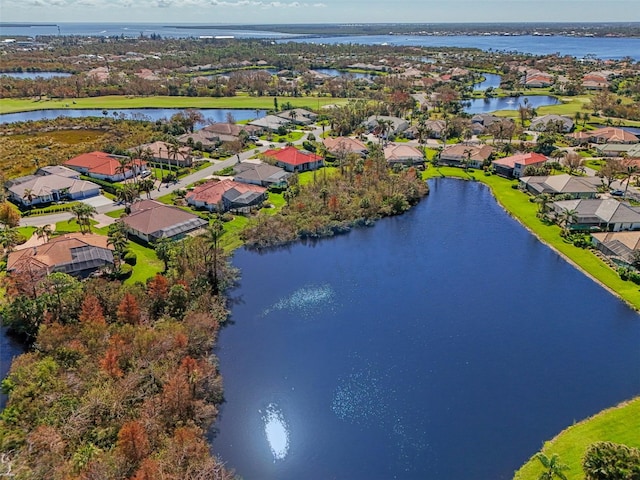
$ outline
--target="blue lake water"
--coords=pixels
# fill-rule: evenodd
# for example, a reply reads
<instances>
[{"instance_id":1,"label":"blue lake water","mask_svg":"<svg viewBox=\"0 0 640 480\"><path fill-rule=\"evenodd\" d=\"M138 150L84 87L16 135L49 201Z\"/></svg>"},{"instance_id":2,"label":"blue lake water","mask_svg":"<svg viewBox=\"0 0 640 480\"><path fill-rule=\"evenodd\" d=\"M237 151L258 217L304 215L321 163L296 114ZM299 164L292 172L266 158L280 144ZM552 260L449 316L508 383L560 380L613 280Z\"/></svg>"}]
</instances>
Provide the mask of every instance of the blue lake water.
<instances>
[{"instance_id":1,"label":"blue lake water","mask_svg":"<svg viewBox=\"0 0 640 480\"><path fill-rule=\"evenodd\" d=\"M69 77L73 74L62 72L0 72L0 82L2 76L5 76L20 79L38 79L36 78L45 79L65 77Z\"/></svg>"},{"instance_id":2,"label":"blue lake water","mask_svg":"<svg viewBox=\"0 0 640 480\"><path fill-rule=\"evenodd\" d=\"M422 47L447 47L476 48L488 51L497 51L518 52L536 55L544 55L557 53L582 58L589 56L605 59L620 59L628 56L636 60L640 60L640 38L604 38L600 37L534 36L529 35L515 36L501 36L497 35L477 36L456 35L440 36L381 35L359 36L313 37L291 39L285 41L308 42L320 44L352 43L356 44L391 45Z\"/></svg>"},{"instance_id":3,"label":"blue lake water","mask_svg":"<svg viewBox=\"0 0 640 480\"><path fill-rule=\"evenodd\" d=\"M374 78L377 76L369 74L341 71L336 69L324 68L313 69L315 71L324 74L336 77L343 76L351 76L356 79L363 78Z\"/></svg>"},{"instance_id":4,"label":"blue lake water","mask_svg":"<svg viewBox=\"0 0 640 480\"><path fill-rule=\"evenodd\" d=\"M168 119L176 113L184 111L186 109L172 108L160 108L156 109L150 108L128 109L76 109L71 108L67 109L40 110L34 111L3 114L0 115L0 123L10 123L22 121L32 121L50 119L65 116L74 118L87 117L105 117L103 111L107 113L106 117L154 121L164 119ZM207 123L226 121L228 112L232 114L236 121L253 119L262 117L266 114L264 110L246 109L198 109L203 115Z\"/></svg>"},{"instance_id":5,"label":"blue lake water","mask_svg":"<svg viewBox=\"0 0 640 480\"><path fill-rule=\"evenodd\" d=\"M559 100L555 97L542 95L540 96L501 97L465 100L470 105L463 110L470 114L487 113L499 110L518 110L520 106L524 104L525 99L528 99L528 105L535 109L542 106L559 104Z\"/></svg>"},{"instance_id":6,"label":"blue lake water","mask_svg":"<svg viewBox=\"0 0 640 480\"><path fill-rule=\"evenodd\" d=\"M7 329L0 325L0 379L4 379L9 371L13 358L23 353L23 346L15 339L7 335ZM7 399L0 389L0 411L4 408Z\"/></svg>"},{"instance_id":7,"label":"blue lake water","mask_svg":"<svg viewBox=\"0 0 640 480\"><path fill-rule=\"evenodd\" d=\"M496 74L482 73L485 78L482 82L477 83L473 85L474 90L485 90L490 87L495 89L500 87L501 80L501 76Z\"/></svg>"},{"instance_id":8,"label":"blue lake water","mask_svg":"<svg viewBox=\"0 0 640 480\"><path fill-rule=\"evenodd\" d=\"M500 208L486 187L481 184L445 179L431 182L431 195L409 213L335 238L263 253L238 251L233 263L242 270L241 284L232 293L232 323L221 332L217 350L225 383L225 399L212 449L246 480L350 479L355 480L400 479L505 480L548 439L572 423L640 393L640 316L546 247Z\"/></svg>"}]
</instances>

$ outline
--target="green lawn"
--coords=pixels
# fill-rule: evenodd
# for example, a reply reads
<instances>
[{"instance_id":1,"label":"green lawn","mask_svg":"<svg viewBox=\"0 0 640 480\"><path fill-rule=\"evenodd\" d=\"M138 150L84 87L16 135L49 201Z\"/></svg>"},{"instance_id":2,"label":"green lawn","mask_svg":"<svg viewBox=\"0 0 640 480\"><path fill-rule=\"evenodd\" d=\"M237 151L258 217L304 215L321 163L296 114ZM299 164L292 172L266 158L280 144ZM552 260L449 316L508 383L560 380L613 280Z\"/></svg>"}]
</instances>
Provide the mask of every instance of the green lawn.
<instances>
[{"instance_id":1,"label":"green lawn","mask_svg":"<svg viewBox=\"0 0 640 480\"><path fill-rule=\"evenodd\" d=\"M0 113L9 113L25 111L52 109L117 109L140 108L187 108L254 109L272 109L274 104L273 97L254 97L248 96L218 97L150 96L146 97L128 96L104 96L100 97L69 99L55 99L38 101L31 99L3 99L0 105ZM318 109L325 105L346 103L348 99L325 97L275 97L282 101L290 102L293 107L307 107L313 109Z\"/></svg>"},{"instance_id":2,"label":"green lawn","mask_svg":"<svg viewBox=\"0 0 640 480\"><path fill-rule=\"evenodd\" d=\"M602 412L588 419L569 427L553 439L545 443L541 451L549 456L557 452L561 462L568 465L570 469L564 472L569 480L582 480L584 477L581 466L581 459L588 446L596 441L609 441L626 445L632 447L640 448L640 396L628 402ZM532 457L522 468L515 473L514 480L537 480L543 471L541 464L536 458Z\"/></svg>"},{"instance_id":3,"label":"green lawn","mask_svg":"<svg viewBox=\"0 0 640 480\"><path fill-rule=\"evenodd\" d=\"M247 217L240 215L235 215L233 220L224 223L224 230L225 232L220 241L221 245L225 252L229 253L243 245L240 235L241 231L245 228L249 221Z\"/></svg>"},{"instance_id":4,"label":"green lawn","mask_svg":"<svg viewBox=\"0 0 640 480\"><path fill-rule=\"evenodd\" d=\"M466 173L461 169L453 167L431 167L424 172L424 179L446 176L456 177L468 180L476 180L488 185L503 208L530 230L542 241L556 250L581 270L614 292L636 310L640 310L640 290L639 286L630 281L623 281L616 272L603 262L589 250L576 247L572 244L567 242L560 236L561 230L557 225L546 225L537 218L537 205L529 201L529 195L510 187L514 182L495 175L487 176L481 171L470 171Z\"/></svg>"},{"instance_id":5,"label":"green lawn","mask_svg":"<svg viewBox=\"0 0 640 480\"><path fill-rule=\"evenodd\" d=\"M585 160L585 166L597 171L598 171L606 164L606 160L590 159L589 160Z\"/></svg>"},{"instance_id":6,"label":"green lawn","mask_svg":"<svg viewBox=\"0 0 640 480\"><path fill-rule=\"evenodd\" d=\"M25 226L23 227L18 227L17 229L18 233L22 235L26 240L29 240L33 235L35 233L36 227L30 226Z\"/></svg>"},{"instance_id":7,"label":"green lawn","mask_svg":"<svg viewBox=\"0 0 640 480\"><path fill-rule=\"evenodd\" d=\"M164 266L162 261L157 258L155 250L151 248L131 240L128 245L129 250L135 253L137 257L137 263L133 267L133 271L132 276L125 281L125 284L131 284L139 281L140 282L145 283L150 278L162 272Z\"/></svg>"},{"instance_id":8,"label":"green lawn","mask_svg":"<svg viewBox=\"0 0 640 480\"><path fill-rule=\"evenodd\" d=\"M112 218L119 219L124 212L125 214L125 209L123 208L121 209L120 209L112 211L105 213L105 215Z\"/></svg>"}]
</instances>

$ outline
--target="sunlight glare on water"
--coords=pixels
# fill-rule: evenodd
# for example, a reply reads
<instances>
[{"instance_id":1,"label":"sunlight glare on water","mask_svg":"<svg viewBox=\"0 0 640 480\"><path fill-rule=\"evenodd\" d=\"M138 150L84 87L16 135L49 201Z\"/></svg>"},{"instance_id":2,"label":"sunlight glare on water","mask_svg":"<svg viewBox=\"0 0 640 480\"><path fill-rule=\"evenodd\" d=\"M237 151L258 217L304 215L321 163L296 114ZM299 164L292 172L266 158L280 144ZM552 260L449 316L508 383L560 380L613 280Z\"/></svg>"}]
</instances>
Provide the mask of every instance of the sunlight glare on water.
<instances>
[{"instance_id":1,"label":"sunlight glare on water","mask_svg":"<svg viewBox=\"0 0 640 480\"><path fill-rule=\"evenodd\" d=\"M289 296L280 299L270 307L264 310L263 317L275 311L282 311L284 310L295 311L303 315L309 315L321 308L326 308L327 304L331 303L334 299L335 293L331 286L326 285L311 285L303 287L297 290Z\"/></svg>"},{"instance_id":2,"label":"sunlight glare on water","mask_svg":"<svg viewBox=\"0 0 640 480\"><path fill-rule=\"evenodd\" d=\"M263 418L266 438L272 453L274 461L286 459L289 449L289 432L288 427L282 412L276 404L271 403L267 407Z\"/></svg>"}]
</instances>

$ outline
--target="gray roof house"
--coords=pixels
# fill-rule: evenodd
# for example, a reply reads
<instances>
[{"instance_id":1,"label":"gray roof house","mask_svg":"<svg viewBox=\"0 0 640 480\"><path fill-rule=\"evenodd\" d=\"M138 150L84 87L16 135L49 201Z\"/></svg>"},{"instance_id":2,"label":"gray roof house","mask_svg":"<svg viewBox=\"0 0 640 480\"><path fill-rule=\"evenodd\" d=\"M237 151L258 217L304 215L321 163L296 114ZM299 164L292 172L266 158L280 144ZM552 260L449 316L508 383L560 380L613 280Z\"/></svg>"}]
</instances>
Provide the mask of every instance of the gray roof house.
<instances>
[{"instance_id":1,"label":"gray roof house","mask_svg":"<svg viewBox=\"0 0 640 480\"><path fill-rule=\"evenodd\" d=\"M64 166L60 165L51 165L49 166L41 167L37 170L36 175L44 176L51 175L56 175L64 177L71 178L80 179L80 173L74 170Z\"/></svg>"},{"instance_id":2,"label":"gray roof house","mask_svg":"<svg viewBox=\"0 0 640 480\"><path fill-rule=\"evenodd\" d=\"M13 179L10 184L6 185L11 200L26 206L32 206L64 200L76 200L93 197L100 194L100 186L91 182L69 177L57 175L30 175L30 176Z\"/></svg>"},{"instance_id":3,"label":"gray roof house","mask_svg":"<svg viewBox=\"0 0 640 480\"><path fill-rule=\"evenodd\" d=\"M207 222L196 215L185 211L177 207L169 206L153 200L143 200L131 204L131 213L122 219L128 233L146 242L152 243L163 238L178 239L207 225Z\"/></svg>"},{"instance_id":4,"label":"gray roof house","mask_svg":"<svg viewBox=\"0 0 640 480\"><path fill-rule=\"evenodd\" d=\"M309 125L317 119L318 115L313 112L300 108L296 108L276 113L276 116L280 117L290 122L301 125Z\"/></svg>"},{"instance_id":5,"label":"gray roof house","mask_svg":"<svg viewBox=\"0 0 640 480\"><path fill-rule=\"evenodd\" d=\"M529 126L530 130L539 131L543 131L552 126L557 126L560 133L567 133L572 131L574 127L574 123L572 119L568 117L559 115L546 115L534 118Z\"/></svg>"},{"instance_id":6,"label":"gray roof house","mask_svg":"<svg viewBox=\"0 0 640 480\"><path fill-rule=\"evenodd\" d=\"M520 178L520 183L532 194L537 195L545 193L552 195L568 194L575 198L596 198L598 192L598 188L602 186L602 180L598 177L578 177L565 174L560 175L546 176L529 176Z\"/></svg>"},{"instance_id":7,"label":"gray roof house","mask_svg":"<svg viewBox=\"0 0 640 480\"><path fill-rule=\"evenodd\" d=\"M612 199L576 199L572 200L559 201L553 203L553 210L558 214L564 211L575 211L575 220L570 225L570 229L579 230L600 229L604 231L611 231L615 232L627 230L640 230L640 210L629 205Z\"/></svg>"},{"instance_id":8,"label":"gray roof house","mask_svg":"<svg viewBox=\"0 0 640 480\"><path fill-rule=\"evenodd\" d=\"M287 119L279 116L273 115L269 115L258 119L253 120L248 124L254 126L259 127L265 130L273 131L277 131L279 127L284 126L290 125L292 123L291 119Z\"/></svg>"},{"instance_id":9,"label":"gray roof house","mask_svg":"<svg viewBox=\"0 0 640 480\"><path fill-rule=\"evenodd\" d=\"M283 187L287 185L287 179L291 174L283 169L275 166L264 163L242 162L234 166L235 175L234 180L242 183L259 185L264 187L275 186L281 186Z\"/></svg>"},{"instance_id":10,"label":"gray roof house","mask_svg":"<svg viewBox=\"0 0 640 480\"><path fill-rule=\"evenodd\" d=\"M610 258L616 264L627 267L633 262L634 251L640 251L640 231L627 231L623 232L601 232L592 234L592 243L596 248Z\"/></svg>"},{"instance_id":11,"label":"gray roof house","mask_svg":"<svg viewBox=\"0 0 640 480\"><path fill-rule=\"evenodd\" d=\"M379 121L391 122L391 126L389 132L391 134L397 134L402 132L409 127L409 123L405 120L397 117L389 116L377 115L373 115L368 118L364 123L366 128L367 128L371 131L376 131L379 126Z\"/></svg>"}]
</instances>

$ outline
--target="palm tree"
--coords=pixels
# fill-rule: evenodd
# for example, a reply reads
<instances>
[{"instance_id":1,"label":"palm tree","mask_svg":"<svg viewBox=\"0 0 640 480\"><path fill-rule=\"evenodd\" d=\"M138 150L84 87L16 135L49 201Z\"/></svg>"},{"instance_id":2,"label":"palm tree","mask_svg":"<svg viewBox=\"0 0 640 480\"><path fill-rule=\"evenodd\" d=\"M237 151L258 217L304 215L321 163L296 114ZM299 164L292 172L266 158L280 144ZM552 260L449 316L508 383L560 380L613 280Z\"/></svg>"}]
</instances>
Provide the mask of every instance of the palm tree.
<instances>
[{"instance_id":1,"label":"palm tree","mask_svg":"<svg viewBox=\"0 0 640 480\"><path fill-rule=\"evenodd\" d=\"M173 159L176 163L176 169L178 166L178 157L180 153L180 146L178 142L174 139L172 137L172 140L167 145L168 154L169 162L169 167L171 167L171 160Z\"/></svg>"},{"instance_id":2,"label":"palm tree","mask_svg":"<svg viewBox=\"0 0 640 480\"><path fill-rule=\"evenodd\" d=\"M220 239L224 232L224 227L222 222L217 215L210 223L204 233L205 239L209 247L209 251L213 257L209 263L210 268L208 274L210 283L212 288L212 292L215 296L219 293L218 268L218 263L219 245Z\"/></svg>"},{"instance_id":3,"label":"palm tree","mask_svg":"<svg viewBox=\"0 0 640 480\"><path fill-rule=\"evenodd\" d=\"M75 216L75 218L70 220L71 221L75 220L78 224L82 233L91 233L91 220L96 213L97 215L97 210L93 206L83 203L79 203L72 208L72 212Z\"/></svg>"},{"instance_id":4,"label":"palm tree","mask_svg":"<svg viewBox=\"0 0 640 480\"><path fill-rule=\"evenodd\" d=\"M46 225L36 227L35 232L36 235L38 239L44 239L44 243L48 241L52 233L52 230L51 225L48 224Z\"/></svg>"},{"instance_id":5,"label":"palm tree","mask_svg":"<svg viewBox=\"0 0 640 480\"><path fill-rule=\"evenodd\" d=\"M172 241L170 239L162 237L154 245L154 249L158 258L164 263L164 272L168 271L168 264L171 258L171 254L173 247Z\"/></svg>"},{"instance_id":6,"label":"palm tree","mask_svg":"<svg viewBox=\"0 0 640 480\"><path fill-rule=\"evenodd\" d=\"M145 178L138 183L138 190L141 192L145 192L147 195L147 199L151 198L150 192L154 189L155 181L151 178Z\"/></svg>"},{"instance_id":7,"label":"palm tree","mask_svg":"<svg viewBox=\"0 0 640 480\"><path fill-rule=\"evenodd\" d=\"M137 198L139 194L138 189L135 185L123 185L122 188L118 189L116 194L116 198L124 203L126 208Z\"/></svg>"},{"instance_id":8,"label":"palm tree","mask_svg":"<svg viewBox=\"0 0 640 480\"><path fill-rule=\"evenodd\" d=\"M32 207L32 201L37 197L33 191L32 189L26 188L25 188L23 193L23 197L22 198L27 202L30 207Z\"/></svg>"},{"instance_id":9,"label":"palm tree","mask_svg":"<svg viewBox=\"0 0 640 480\"><path fill-rule=\"evenodd\" d=\"M536 456L543 466L545 470L538 478L538 480L553 480L557 478L563 480L567 480L567 476L562 472L570 468L565 464L560 463L558 454L554 454L550 457L541 452L539 452Z\"/></svg>"},{"instance_id":10,"label":"palm tree","mask_svg":"<svg viewBox=\"0 0 640 480\"><path fill-rule=\"evenodd\" d=\"M132 160L130 157L126 156L121 156L123 157L118 157L117 162L118 160L119 165L116 169L116 173L121 173L123 177L123 182L126 183L126 173L130 165Z\"/></svg>"},{"instance_id":11,"label":"palm tree","mask_svg":"<svg viewBox=\"0 0 640 480\"><path fill-rule=\"evenodd\" d=\"M0 230L0 245L3 249L4 253L9 254L18 243L18 232L16 228L5 228Z\"/></svg>"},{"instance_id":12,"label":"palm tree","mask_svg":"<svg viewBox=\"0 0 640 480\"><path fill-rule=\"evenodd\" d=\"M113 246L114 250L114 266L117 270L127 248L129 240L121 220L111 225L109 229L107 244Z\"/></svg>"},{"instance_id":13,"label":"palm tree","mask_svg":"<svg viewBox=\"0 0 640 480\"><path fill-rule=\"evenodd\" d=\"M545 215L547 212L549 208L549 204L551 203L552 199L550 195L546 193L543 193L538 195L534 198L534 202L539 204L539 215Z\"/></svg>"},{"instance_id":14,"label":"palm tree","mask_svg":"<svg viewBox=\"0 0 640 480\"><path fill-rule=\"evenodd\" d=\"M622 173L623 177L622 178L622 182L623 184L626 179L626 183L624 193L626 197L626 195L631 178L638 173L638 169L637 165L627 164L625 169Z\"/></svg>"},{"instance_id":15,"label":"palm tree","mask_svg":"<svg viewBox=\"0 0 640 480\"><path fill-rule=\"evenodd\" d=\"M575 223L577 219L577 211L573 209L565 209L560 212L557 216L558 224L562 227L563 231L563 235L567 236L570 230L571 224Z\"/></svg>"}]
</instances>

